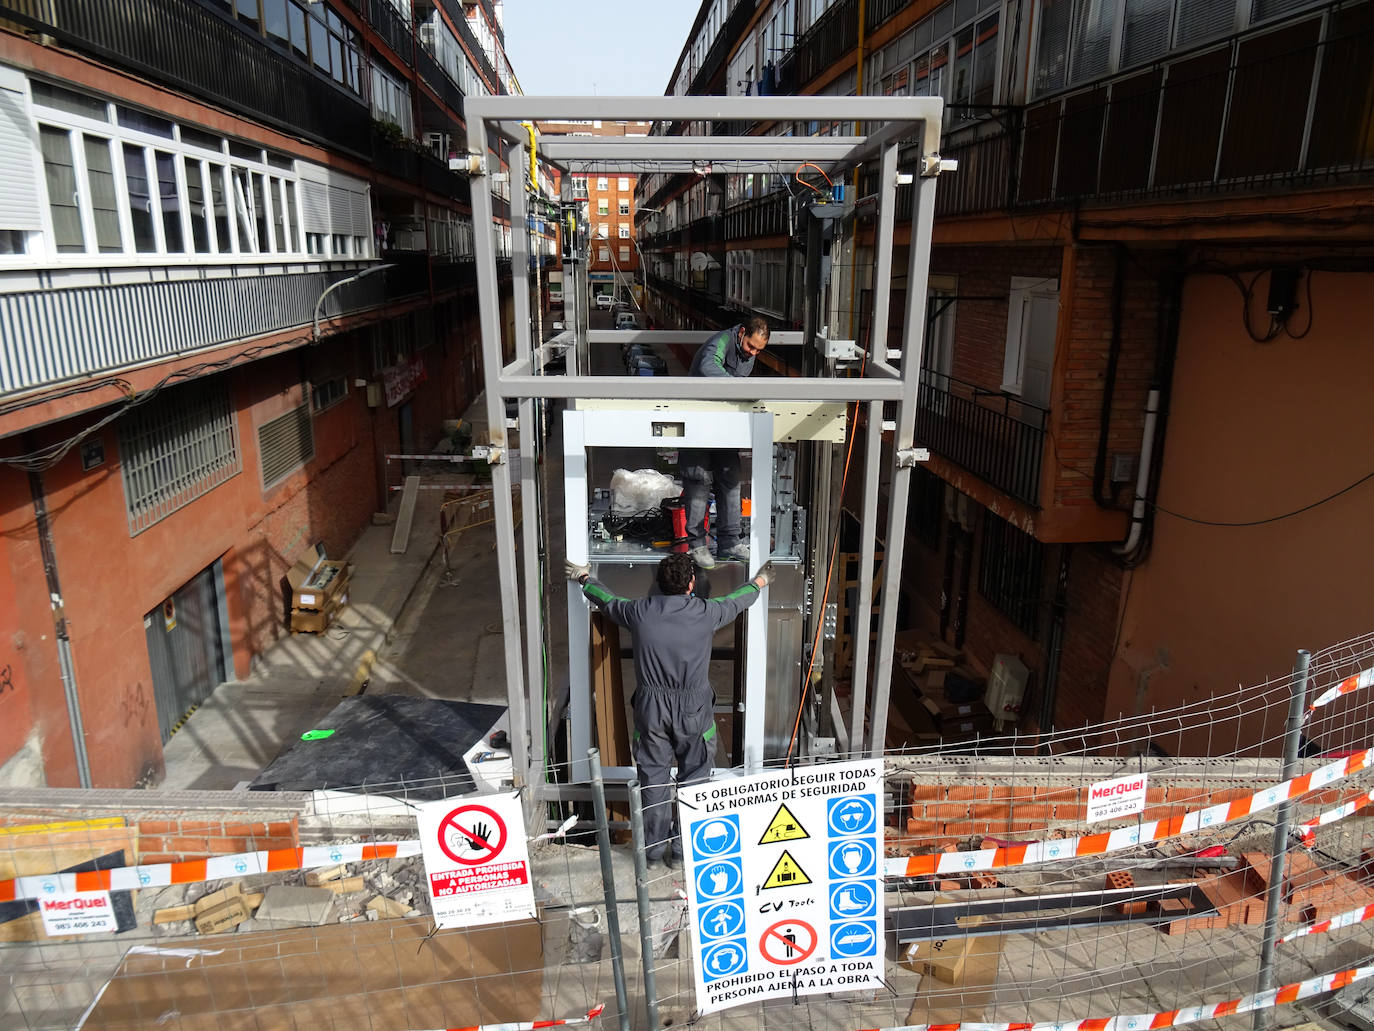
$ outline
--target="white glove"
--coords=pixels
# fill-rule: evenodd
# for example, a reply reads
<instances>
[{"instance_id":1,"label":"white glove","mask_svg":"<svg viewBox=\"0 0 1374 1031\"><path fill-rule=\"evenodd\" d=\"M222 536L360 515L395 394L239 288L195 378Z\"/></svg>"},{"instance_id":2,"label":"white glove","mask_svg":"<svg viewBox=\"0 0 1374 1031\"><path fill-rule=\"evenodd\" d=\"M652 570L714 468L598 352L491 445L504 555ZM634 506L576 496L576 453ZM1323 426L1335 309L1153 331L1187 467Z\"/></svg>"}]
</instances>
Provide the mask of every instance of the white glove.
<instances>
[{"instance_id":1,"label":"white glove","mask_svg":"<svg viewBox=\"0 0 1374 1031\"><path fill-rule=\"evenodd\" d=\"M579 565L569 560L565 560L565 575L567 579L577 581L582 584L590 577L591 571L590 565Z\"/></svg>"},{"instance_id":2,"label":"white glove","mask_svg":"<svg viewBox=\"0 0 1374 1031\"><path fill-rule=\"evenodd\" d=\"M769 584L776 576L776 568L771 560L763 565L755 576L752 581L761 590Z\"/></svg>"}]
</instances>

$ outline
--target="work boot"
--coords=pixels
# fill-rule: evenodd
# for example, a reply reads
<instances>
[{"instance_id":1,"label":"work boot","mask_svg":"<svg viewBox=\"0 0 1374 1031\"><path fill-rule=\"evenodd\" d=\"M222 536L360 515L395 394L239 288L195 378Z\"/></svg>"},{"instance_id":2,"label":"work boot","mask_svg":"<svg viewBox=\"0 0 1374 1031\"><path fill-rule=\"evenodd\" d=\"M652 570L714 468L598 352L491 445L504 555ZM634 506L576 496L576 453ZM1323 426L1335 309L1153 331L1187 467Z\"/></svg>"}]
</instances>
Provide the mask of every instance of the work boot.
<instances>
[{"instance_id":1,"label":"work boot","mask_svg":"<svg viewBox=\"0 0 1374 1031\"><path fill-rule=\"evenodd\" d=\"M747 542L743 541L739 541L734 544L720 553L720 557L722 561L747 561L749 557L749 546Z\"/></svg>"},{"instance_id":2,"label":"work boot","mask_svg":"<svg viewBox=\"0 0 1374 1031\"><path fill-rule=\"evenodd\" d=\"M689 555L698 568L703 569L713 569L716 563L709 549L706 545L700 545L690 550Z\"/></svg>"}]
</instances>

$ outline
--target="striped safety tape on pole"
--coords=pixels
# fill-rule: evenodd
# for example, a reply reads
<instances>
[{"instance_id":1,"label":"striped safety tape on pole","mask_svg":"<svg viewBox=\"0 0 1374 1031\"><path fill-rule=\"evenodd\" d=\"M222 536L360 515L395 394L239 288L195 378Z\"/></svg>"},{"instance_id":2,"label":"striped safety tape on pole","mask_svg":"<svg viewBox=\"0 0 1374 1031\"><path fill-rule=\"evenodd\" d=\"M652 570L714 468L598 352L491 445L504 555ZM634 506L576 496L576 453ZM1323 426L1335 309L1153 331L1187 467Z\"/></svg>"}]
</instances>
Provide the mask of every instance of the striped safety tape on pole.
<instances>
[{"instance_id":1,"label":"striped safety tape on pole","mask_svg":"<svg viewBox=\"0 0 1374 1031\"><path fill-rule=\"evenodd\" d=\"M97 871L26 876L0 881L0 902L41 898L53 895L140 889L265 873L325 867L344 863L416 856L422 852L419 840L380 843L355 843L248 852L175 863L129 866Z\"/></svg>"},{"instance_id":2,"label":"striped safety tape on pole","mask_svg":"<svg viewBox=\"0 0 1374 1031\"><path fill-rule=\"evenodd\" d=\"M1338 684L1328 689L1311 702L1309 708L1310 712L1356 690L1374 686L1374 667L1346 678Z\"/></svg>"},{"instance_id":3,"label":"striped safety tape on pole","mask_svg":"<svg viewBox=\"0 0 1374 1031\"><path fill-rule=\"evenodd\" d=\"M1294 930L1278 939L1279 945L1307 935L1321 933L1358 924L1374 917L1374 903L1360 908L1344 912L1333 917Z\"/></svg>"},{"instance_id":4,"label":"striped safety tape on pole","mask_svg":"<svg viewBox=\"0 0 1374 1031\"><path fill-rule=\"evenodd\" d=\"M1311 772L1257 792L1249 798L1216 805L1164 820L1146 821L1135 827L1123 827L1103 833L977 850L939 853L885 859L884 874L888 877L906 877L996 869L1065 860L1078 857L1096 856L1201 830L1209 830L1256 813L1334 782L1365 768L1374 750L1367 749L1329 764Z\"/></svg>"},{"instance_id":5,"label":"striped safety tape on pole","mask_svg":"<svg viewBox=\"0 0 1374 1031\"><path fill-rule=\"evenodd\" d=\"M1298 826L1294 831L1300 838L1304 846L1310 848L1315 844L1315 829L1339 821L1374 803L1374 789L1364 795L1353 799L1335 808L1326 811Z\"/></svg>"},{"instance_id":6,"label":"striped safety tape on pole","mask_svg":"<svg viewBox=\"0 0 1374 1031\"><path fill-rule=\"evenodd\" d=\"M598 1004L583 1016L571 1018L528 1022L512 1022L469 1026L462 1028L449 1028L442 1031L532 1031L536 1029L589 1023L603 1012L605 1004Z\"/></svg>"},{"instance_id":7,"label":"striped safety tape on pole","mask_svg":"<svg viewBox=\"0 0 1374 1031\"><path fill-rule=\"evenodd\" d=\"M1364 966L1321 976L1221 1003L1146 1014L1053 1022L1017 1023L958 1023L905 1025L883 1031L1012 1031L1147 1031L1151 1029L1164 1028L1287 1004L1319 995L1374 976L1374 966Z\"/></svg>"}]
</instances>

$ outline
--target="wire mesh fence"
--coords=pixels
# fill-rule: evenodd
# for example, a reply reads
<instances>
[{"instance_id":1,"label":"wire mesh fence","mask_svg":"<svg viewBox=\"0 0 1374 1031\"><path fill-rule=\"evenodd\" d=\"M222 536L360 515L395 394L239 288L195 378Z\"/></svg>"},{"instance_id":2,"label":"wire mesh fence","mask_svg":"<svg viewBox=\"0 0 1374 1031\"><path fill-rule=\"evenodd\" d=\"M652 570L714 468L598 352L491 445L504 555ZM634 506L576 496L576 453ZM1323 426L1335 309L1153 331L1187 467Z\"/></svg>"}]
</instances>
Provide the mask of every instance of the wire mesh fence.
<instances>
[{"instance_id":1,"label":"wire mesh fence","mask_svg":"<svg viewBox=\"0 0 1374 1031\"><path fill-rule=\"evenodd\" d=\"M1284 986L1374 963L1367 913L1374 914L1374 853L1367 820L1373 633L1314 654L1306 672L1070 732L994 738L890 753L883 758L884 958L882 986L753 1002L701 1016L694 971L700 947L688 899L693 860L645 865L633 839L640 816L625 785L608 785L606 807L562 765L549 767L562 801L523 796L532 918L436 930L416 808L434 800L473 801L456 780L378 784L322 792L10 792L0 814L0 1028L442 1028L527 1021L576 1020L602 1026L891 1028L914 1024L1063 1024L1120 1017L1123 1031L1202 1018L1242 1027L1268 951L1272 951L1271 985ZM1349 1004L1354 985L1340 993L1288 990L1265 1018L1284 1027ZM1139 809L1102 820L1095 788L1123 782ZM1285 724L1295 691L1301 691L1303 720L1288 732L1299 758L1285 771ZM1289 798L1288 833L1274 835Z\"/></svg>"}]
</instances>

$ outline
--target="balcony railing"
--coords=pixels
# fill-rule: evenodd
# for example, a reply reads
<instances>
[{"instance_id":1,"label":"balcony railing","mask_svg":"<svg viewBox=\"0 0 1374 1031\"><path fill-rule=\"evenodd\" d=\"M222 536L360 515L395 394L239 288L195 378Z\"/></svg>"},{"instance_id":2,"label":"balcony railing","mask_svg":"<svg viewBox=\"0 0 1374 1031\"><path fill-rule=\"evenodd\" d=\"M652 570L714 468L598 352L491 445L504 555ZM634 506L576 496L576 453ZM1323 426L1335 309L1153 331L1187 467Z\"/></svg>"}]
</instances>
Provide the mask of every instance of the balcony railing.
<instances>
[{"instance_id":1,"label":"balcony railing","mask_svg":"<svg viewBox=\"0 0 1374 1031\"><path fill-rule=\"evenodd\" d=\"M413 45L410 27L391 4L385 0L366 0L364 7L365 15L369 24L377 34L395 53L404 62L409 65L412 59Z\"/></svg>"},{"instance_id":2,"label":"balcony railing","mask_svg":"<svg viewBox=\"0 0 1374 1031\"><path fill-rule=\"evenodd\" d=\"M56 38L63 46L94 55L104 61L296 134L363 156L368 155L370 119L363 101L342 87L274 49L218 13L189 0L0 0L0 16Z\"/></svg>"},{"instance_id":3,"label":"balcony railing","mask_svg":"<svg viewBox=\"0 0 1374 1031\"><path fill-rule=\"evenodd\" d=\"M357 267L325 271L304 268L283 273L262 274L255 266L235 266L231 276L197 279L158 280L152 268L148 281L107 285L60 287L0 294L0 323L13 330L0 337L0 394L30 389L81 376L182 355L214 346L298 327L305 338L310 335L315 303L328 286L357 272ZM321 314L326 317L378 307L397 297L409 295L425 278L398 276L399 268L348 284L327 296Z\"/></svg>"},{"instance_id":4,"label":"balcony railing","mask_svg":"<svg viewBox=\"0 0 1374 1031\"><path fill-rule=\"evenodd\" d=\"M732 206L725 213L725 240L735 240L757 237L790 234L789 208L790 193L780 190L761 197L750 199Z\"/></svg>"},{"instance_id":5,"label":"balcony railing","mask_svg":"<svg viewBox=\"0 0 1374 1031\"><path fill-rule=\"evenodd\" d=\"M1039 506L1039 483L1048 411L1002 393L991 393L946 375L926 370L922 372L918 395L916 441L1010 496L1033 506Z\"/></svg>"}]
</instances>

